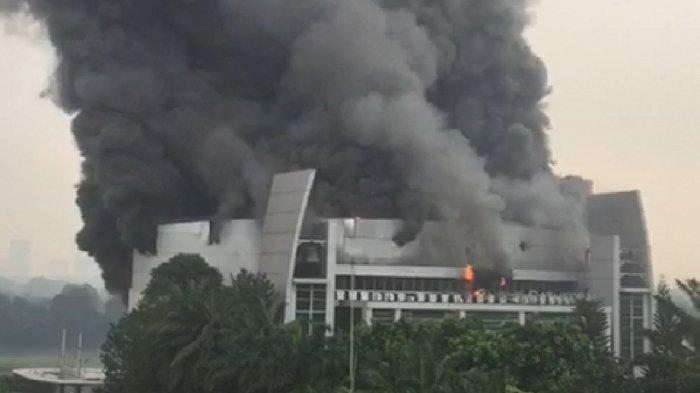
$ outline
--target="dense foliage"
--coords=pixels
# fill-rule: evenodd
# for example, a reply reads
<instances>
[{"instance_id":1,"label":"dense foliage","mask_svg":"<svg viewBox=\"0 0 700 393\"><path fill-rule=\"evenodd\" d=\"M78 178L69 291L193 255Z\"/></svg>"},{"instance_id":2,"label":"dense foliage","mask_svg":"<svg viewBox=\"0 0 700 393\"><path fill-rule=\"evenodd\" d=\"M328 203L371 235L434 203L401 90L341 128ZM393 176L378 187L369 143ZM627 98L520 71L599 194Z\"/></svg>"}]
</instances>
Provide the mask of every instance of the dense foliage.
<instances>
[{"instance_id":1,"label":"dense foliage","mask_svg":"<svg viewBox=\"0 0 700 393\"><path fill-rule=\"evenodd\" d=\"M51 298L41 299L32 299L23 297L0 294L0 347L12 347L57 348L60 342L61 330L65 329L73 342L78 333L83 333L85 347L99 347L103 340L111 322L121 317L121 307L110 304L104 312L97 291L88 284L82 285L67 284L63 287L62 291Z\"/></svg>"},{"instance_id":2,"label":"dense foliage","mask_svg":"<svg viewBox=\"0 0 700 393\"><path fill-rule=\"evenodd\" d=\"M662 285L657 296L658 308L655 317L655 330L649 332L652 350L638 365L626 365L613 358L608 343L608 327L602 303L584 300L577 303L573 323L549 323L507 324L496 330L488 329L477 320L446 319L428 322L399 322L391 325L357 326L355 338L355 391L367 393L562 393L687 393L699 391L698 358L695 345L698 341L698 319L694 314L678 307L671 301L666 288ZM328 338L322 331L308 336L297 324L281 324L281 303L272 286L264 277L243 271L226 285L221 274L197 255L180 255L152 271L152 279L137 309L126 316L112 329L103 348L107 393L210 392L238 392L257 393L288 392L311 393L346 392L349 385L349 341L344 331ZM678 282L697 309L700 302L697 280ZM644 371L642 378L633 378L632 366Z\"/></svg>"},{"instance_id":3,"label":"dense foliage","mask_svg":"<svg viewBox=\"0 0 700 393\"><path fill-rule=\"evenodd\" d=\"M656 304L656 311L653 322L653 329L647 332L651 343L651 351L641 357L640 365L644 371L647 392L654 393L688 393L700 391L700 352L698 346L700 342L700 281L693 279L676 282L681 291L690 299L693 309L685 310L672 301L670 289L662 281L655 296Z\"/></svg>"},{"instance_id":4,"label":"dense foliage","mask_svg":"<svg viewBox=\"0 0 700 393\"><path fill-rule=\"evenodd\" d=\"M596 383L601 380L602 371L597 361L598 354L587 338L576 326L560 324L529 324L524 326L510 324L497 331L489 330L477 321L446 319L441 321L418 323L400 322L396 325L367 327L360 330L358 365L358 377L361 390L371 392L436 392L503 392L507 386L516 387L524 391L545 393L550 392L600 391Z\"/></svg>"},{"instance_id":5,"label":"dense foliage","mask_svg":"<svg viewBox=\"0 0 700 393\"><path fill-rule=\"evenodd\" d=\"M260 276L242 272L232 280L232 284L223 286L221 275L197 256L181 255L153 270L151 281L138 308L120 321L110 333L104 347L103 360L107 375L106 388L107 392L229 392L233 391L258 392L328 391L343 378L343 369L331 359L341 359L332 353L334 345L325 341L322 336L307 336L295 325L280 324L280 303L270 283Z\"/></svg>"},{"instance_id":6,"label":"dense foliage","mask_svg":"<svg viewBox=\"0 0 700 393\"><path fill-rule=\"evenodd\" d=\"M226 284L220 274L199 256L181 255L153 270L151 282L137 308L120 321L110 333L104 347L103 359L107 375L106 389L108 393L170 392L335 392L348 386L348 339L342 332L330 339L321 332L308 336L297 324L280 324L280 302L271 285L264 277L243 272ZM607 327L600 324L599 304L581 309L578 324L512 324L495 331L485 328L479 321L454 319L417 323L402 322L392 325L358 326L356 333L356 391L369 393L406 392L424 393L477 392L620 392L627 379L598 337Z\"/></svg>"}]
</instances>

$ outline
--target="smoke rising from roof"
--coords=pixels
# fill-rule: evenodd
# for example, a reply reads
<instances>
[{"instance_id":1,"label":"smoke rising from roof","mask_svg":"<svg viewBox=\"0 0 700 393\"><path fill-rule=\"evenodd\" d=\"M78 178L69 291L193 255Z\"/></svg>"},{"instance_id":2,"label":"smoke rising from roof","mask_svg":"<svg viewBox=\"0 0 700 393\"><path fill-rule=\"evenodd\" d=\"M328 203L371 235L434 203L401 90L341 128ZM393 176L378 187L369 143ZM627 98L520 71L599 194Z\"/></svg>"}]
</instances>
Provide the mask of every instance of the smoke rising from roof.
<instances>
[{"instance_id":1,"label":"smoke rising from roof","mask_svg":"<svg viewBox=\"0 0 700 393\"><path fill-rule=\"evenodd\" d=\"M548 92L545 68L522 37L528 21L527 1L521 0L73 0L11 0L0 6L13 13L23 9L44 22L59 59L52 91L59 106L75 116L71 127L84 161L77 199L85 226L76 237L79 247L93 255L102 268L108 289L119 290L128 287L130 250L154 251L156 223L181 216L212 215L219 219L257 214L263 208L271 173L285 169L318 168L318 175L310 206L315 214L328 216L403 217L407 223L395 238L400 244L412 240L428 217L466 225L484 260L507 269L509 260L501 233L503 219L560 230L565 248L586 243L580 197L567 192L549 169L550 154L545 133L549 123L540 102Z\"/></svg>"}]
</instances>

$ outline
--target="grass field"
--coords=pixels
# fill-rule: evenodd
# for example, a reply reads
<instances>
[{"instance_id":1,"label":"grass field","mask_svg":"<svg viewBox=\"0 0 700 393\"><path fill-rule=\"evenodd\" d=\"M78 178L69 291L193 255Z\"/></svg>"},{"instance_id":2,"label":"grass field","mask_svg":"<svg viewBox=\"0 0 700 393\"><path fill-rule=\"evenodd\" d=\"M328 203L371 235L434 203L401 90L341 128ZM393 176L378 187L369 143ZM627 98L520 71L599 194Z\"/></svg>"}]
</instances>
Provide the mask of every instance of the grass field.
<instances>
[{"instance_id":1,"label":"grass field","mask_svg":"<svg viewBox=\"0 0 700 393\"><path fill-rule=\"evenodd\" d=\"M40 349L14 348L0 347L0 375L8 375L13 368L36 367L57 367L59 360L59 354L58 350ZM88 360L84 365L88 367L101 367L99 356L99 350L92 349L90 350L83 350L81 358ZM74 366L76 361L76 355L75 350L66 352L66 364L69 366Z\"/></svg>"}]
</instances>

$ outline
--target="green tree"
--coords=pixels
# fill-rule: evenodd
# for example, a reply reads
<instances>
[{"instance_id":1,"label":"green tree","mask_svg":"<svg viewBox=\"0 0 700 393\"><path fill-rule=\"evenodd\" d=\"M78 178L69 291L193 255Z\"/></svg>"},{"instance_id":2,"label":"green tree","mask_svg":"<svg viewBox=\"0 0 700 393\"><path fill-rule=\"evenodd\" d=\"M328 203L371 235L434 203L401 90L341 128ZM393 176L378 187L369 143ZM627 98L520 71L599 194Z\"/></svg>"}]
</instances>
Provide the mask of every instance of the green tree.
<instances>
[{"instance_id":1,"label":"green tree","mask_svg":"<svg viewBox=\"0 0 700 393\"><path fill-rule=\"evenodd\" d=\"M358 387L361 391L374 392L446 393L450 392L479 393L502 392L505 387L503 376L498 373L498 368L489 367L497 362L498 355L496 334L487 330L479 323L453 319L413 323L402 321L394 325L378 325L359 329L357 346L358 360ZM479 343L476 347L470 344Z\"/></svg>"},{"instance_id":2,"label":"green tree","mask_svg":"<svg viewBox=\"0 0 700 393\"><path fill-rule=\"evenodd\" d=\"M700 282L696 279L688 279L683 281L679 280L675 280L678 287L687 297L690 301L693 307L693 311L686 311L680 315L682 327L685 334L686 345L693 350L696 363L698 360L698 354L700 342Z\"/></svg>"},{"instance_id":3,"label":"green tree","mask_svg":"<svg viewBox=\"0 0 700 393\"><path fill-rule=\"evenodd\" d=\"M197 372L183 372L191 361L184 350L190 351L192 341L201 342L207 334L206 328L218 315L211 314L216 291L221 287L223 279L217 270L209 266L200 256L181 254L153 269L151 279L136 310L120 320L109 333L103 346L102 358L106 374L105 391L110 392L145 392L174 391L203 391L192 378L202 377Z\"/></svg>"},{"instance_id":4,"label":"green tree","mask_svg":"<svg viewBox=\"0 0 700 393\"><path fill-rule=\"evenodd\" d=\"M551 392L571 392L582 383L588 384L597 360L594 349L585 335L575 326L556 323L558 324L526 324L525 326L511 325L506 328L499 340L501 351L500 355L507 374L507 380L510 384L527 391L542 393Z\"/></svg>"},{"instance_id":5,"label":"green tree","mask_svg":"<svg viewBox=\"0 0 700 393\"><path fill-rule=\"evenodd\" d=\"M557 392L584 392L617 391L612 387L608 390L602 390L594 381L601 376L598 354L595 348L577 326L561 324L529 324L525 326L510 324L497 331L487 329L478 321L448 319L440 321L417 323L401 322L395 325L363 327L358 331L358 389L367 392L407 392L416 393L481 392L502 392L507 388L540 393Z\"/></svg>"},{"instance_id":6,"label":"green tree","mask_svg":"<svg viewBox=\"0 0 700 393\"><path fill-rule=\"evenodd\" d=\"M609 335L608 337L609 324L602 301L596 300L581 299L576 302L573 316L576 324L588 338L595 348L602 352L609 352Z\"/></svg>"},{"instance_id":7,"label":"green tree","mask_svg":"<svg viewBox=\"0 0 700 393\"><path fill-rule=\"evenodd\" d=\"M48 317L48 303L47 299L33 300L18 296L11 296L0 295L0 340L0 344L12 346L31 347L36 347L55 346L57 341L55 332L53 331L51 322Z\"/></svg>"},{"instance_id":8,"label":"green tree","mask_svg":"<svg viewBox=\"0 0 700 393\"><path fill-rule=\"evenodd\" d=\"M88 284L80 285L68 284L63 287L62 291L51 299L49 306L50 315L56 326L73 330L78 331L86 327L86 321L94 318L98 314L99 302L99 296L96 289Z\"/></svg>"},{"instance_id":9,"label":"green tree","mask_svg":"<svg viewBox=\"0 0 700 393\"><path fill-rule=\"evenodd\" d=\"M658 285L657 292L654 297L656 302L656 310L653 320L653 329L646 332L651 342L651 351L641 357L638 363L643 369L645 377L644 384L646 391L653 392L694 392L700 384L700 360L696 344L700 335L700 320L673 302L668 286L663 282ZM700 295L700 287L695 279L683 281L677 281L677 285L690 299L696 310L700 311L698 299Z\"/></svg>"},{"instance_id":10,"label":"green tree","mask_svg":"<svg viewBox=\"0 0 700 393\"><path fill-rule=\"evenodd\" d=\"M49 303L50 336L55 340L59 335L60 329L66 329L70 338L75 338L79 334L83 334L83 345L87 347L98 347L104 339L110 322L100 310L101 303L97 290L88 284L79 285L67 284L60 293L54 296Z\"/></svg>"},{"instance_id":11,"label":"green tree","mask_svg":"<svg viewBox=\"0 0 700 393\"><path fill-rule=\"evenodd\" d=\"M231 285L223 285L220 274L199 256L183 255L174 258L153 270L151 281L138 308L120 320L110 333L102 351L106 374L106 392L219 392L242 391L253 393L260 392L305 392L311 390L328 391L338 385L344 374L334 361L340 358L331 354L337 347L320 335L310 336L301 334L301 329L295 324L285 325L281 323L281 303L271 284L262 276L243 271L231 280Z\"/></svg>"},{"instance_id":12,"label":"green tree","mask_svg":"<svg viewBox=\"0 0 700 393\"><path fill-rule=\"evenodd\" d=\"M573 315L575 324L588 339L594 351L595 361L590 363L586 372L590 378L585 383L575 386L572 391L595 392L610 392L621 393L630 390L633 377L631 371L627 365L622 364L619 360L614 358L610 347L609 326L608 319L602 301L596 300L580 299L576 303Z\"/></svg>"},{"instance_id":13,"label":"green tree","mask_svg":"<svg viewBox=\"0 0 700 393\"><path fill-rule=\"evenodd\" d=\"M348 338L342 332L329 339L320 330L309 336L297 323L281 324L281 300L265 277L243 271L224 285L219 274L198 256L177 257L155 269L152 280L137 308L118 322L104 346L103 358L107 373L106 388L107 393L209 392L288 393L338 392L348 385L347 363L348 355ZM443 320L358 327L356 338L357 391L367 393L470 393L535 392L539 393L570 392L601 393L624 391L611 383L606 387L602 381L613 381L602 370L618 366L607 353L603 354L582 329L574 324L549 324L507 325L496 331L488 329L478 321L447 318ZM593 334L595 323L590 323L589 333ZM590 307L591 314L598 311L596 307Z\"/></svg>"},{"instance_id":14,"label":"green tree","mask_svg":"<svg viewBox=\"0 0 700 393\"><path fill-rule=\"evenodd\" d=\"M215 268L209 266L203 258L197 254L178 254L170 259L169 261L158 266L151 272L151 279L147 287L144 291L140 306L154 306L163 303L170 304L170 296L189 290L207 292L221 287L223 280L221 273Z\"/></svg>"}]
</instances>

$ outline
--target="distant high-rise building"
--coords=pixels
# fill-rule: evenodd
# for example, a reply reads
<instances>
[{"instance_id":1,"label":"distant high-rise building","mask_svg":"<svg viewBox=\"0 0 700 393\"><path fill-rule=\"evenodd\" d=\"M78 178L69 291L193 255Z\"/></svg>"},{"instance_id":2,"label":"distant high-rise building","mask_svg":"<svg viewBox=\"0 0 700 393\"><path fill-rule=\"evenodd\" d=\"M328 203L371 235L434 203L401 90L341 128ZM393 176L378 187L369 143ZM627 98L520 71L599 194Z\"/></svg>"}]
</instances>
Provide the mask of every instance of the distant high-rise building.
<instances>
[{"instance_id":1,"label":"distant high-rise building","mask_svg":"<svg viewBox=\"0 0 700 393\"><path fill-rule=\"evenodd\" d=\"M29 240L23 239L11 239L6 267L7 267L8 275L21 279L27 279L31 274L32 270L30 258L31 252L31 244Z\"/></svg>"}]
</instances>

